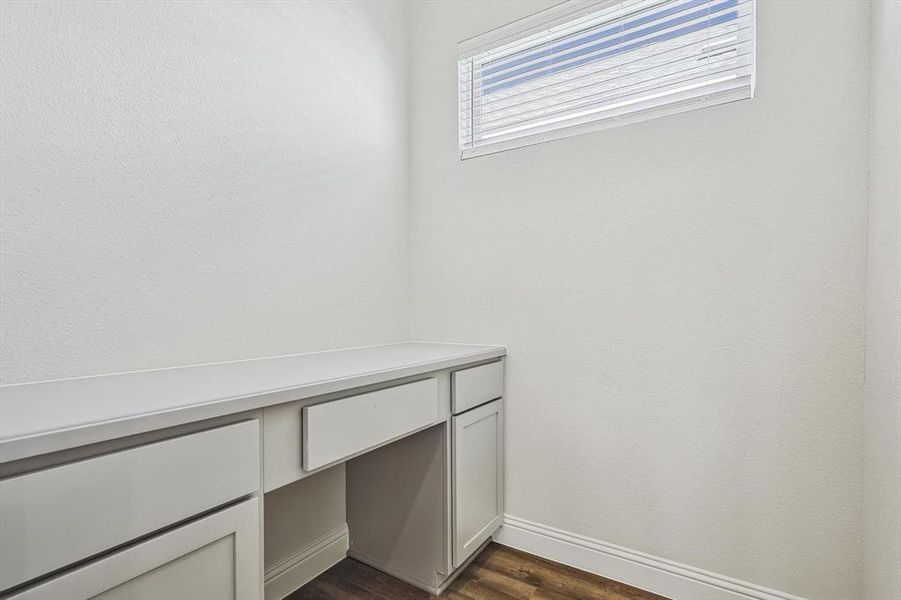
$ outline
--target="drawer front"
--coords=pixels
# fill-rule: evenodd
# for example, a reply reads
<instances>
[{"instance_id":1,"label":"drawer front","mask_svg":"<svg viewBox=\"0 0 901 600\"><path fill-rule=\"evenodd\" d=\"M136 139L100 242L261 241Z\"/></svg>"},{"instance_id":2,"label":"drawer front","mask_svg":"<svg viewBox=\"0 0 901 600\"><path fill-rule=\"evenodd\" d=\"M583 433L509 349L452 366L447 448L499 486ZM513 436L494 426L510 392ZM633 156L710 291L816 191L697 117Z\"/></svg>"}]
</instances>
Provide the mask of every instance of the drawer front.
<instances>
[{"instance_id":1,"label":"drawer front","mask_svg":"<svg viewBox=\"0 0 901 600\"><path fill-rule=\"evenodd\" d=\"M438 381L434 378L302 408L303 437L303 468L308 471L334 463L398 438L436 422L438 418Z\"/></svg>"},{"instance_id":2,"label":"drawer front","mask_svg":"<svg viewBox=\"0 0 901 600\"><path fill-rule=\"evenodd\" d=\"M6 589L188 518L257 490L260 484L259 421L252 420L10 478L0 481L0 590Z\"/></svg>"},{"instance_id":3,"label":"drawer front","mask_svg":"<svg viewBox=\"0 0 901 600\"><path fill-rule=\"evenodd\" d=\"M503 396L504 392L504 365L503 360L458 371L452 373L453 403L453 413L457 414Z\"/></svg>"},{"instance_id":4,"label":"drawer front","mask_svg":"<svg viewBox=\"0 0 901 600\"><path fill-rule=\"evenodd\" d=\"M61 574L11 595L7 600L82 600L89 598L96 600L258 600L261 596L261 565L259 499L252 498L162 534Z\"/></svg>"}]
</instances>

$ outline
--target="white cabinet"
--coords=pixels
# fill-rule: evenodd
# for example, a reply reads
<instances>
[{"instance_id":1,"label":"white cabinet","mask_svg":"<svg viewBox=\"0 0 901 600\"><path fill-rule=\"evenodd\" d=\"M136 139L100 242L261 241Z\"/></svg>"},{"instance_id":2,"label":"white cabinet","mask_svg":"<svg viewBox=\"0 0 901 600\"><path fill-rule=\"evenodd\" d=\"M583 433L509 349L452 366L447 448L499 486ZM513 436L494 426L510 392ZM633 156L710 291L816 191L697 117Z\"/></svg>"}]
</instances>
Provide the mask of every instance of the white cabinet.
<instances>
[{"instance_id":1,"label":"white cabinet","mask_svg":"<svg viewBox=\"0 0 901 600\"><path fill-rule=\"evenodd\" d=\"M503 400L498 400L453 417L453 566L458 567L490 537L502 523L504 502L504 484L503 473L504 457L503 434Z\"/></svg>"},{"instance_id":2,"label":"white cabinet","mask_svg":"<svg viewBox=\"0 0 901 600\"><path fill-rule=\"evenodd\" d=\"M313 473L410 435L436 424L445 422L450 412L450 386L448 373L436 373L426 379L411 382L400 381L390 387L374 390L370 387L267 407L263 410L264 490L268 492L308 476Z\"/></svg>"},{"instance_id":3,"label":"white cabinet","mask_svg":"<svg viewBox=\"0 0 901 600\"><path fill-rule=\"evenodd\" d=\"M0 480L0 589L7 589L182 521L251 493L260 487L259 420L249 420L233 424Z\"/></svg>"},{"instance_id":4,"label":"white cabinet","mask_svg":"<svg viewBox=\"0 0 901 600\"><path fill-rule=\"evenodd\" d=\"M13 594L7 600L90 600L158 600L166 598L184 600L224 600L257 599L261 598L261 551L259 521L259 499L253 498L162 534Z\"/></svg>"},{"instance_id":5,"label":"white cabinet","mask_svg":"<svg viewBox=\"0 0 901 600\"><path fill-rule=\"evenodd\" d=\"M504 362L500 360L486 364L457 371L452 374L453 400L453 413L458 414L487 402L501 397L504 392Z\"/></svg>"},{"instance_id":6,"label":"white cabinet","mask_svg":"<svg viewBox=\"0 0 901 600\"><path fill-rule=\"evenodd\" d=\"M439 593L497 530L503 520L503 437L504 349L414 344L391 350L355 350L339 361L334 353L248 362L244 367L216 367L216 378L205 367L179 373L175 370L87 379L22 392L15 431L34 431L37 441L17 443L14 436L0 435L6 462L11 455L25 460L0 464L0 600L213 600L263 597L262 522L264 493L342 462L349 464L331 492L345 494L353 555L432 593ZM298 539L289 577L279 570L278 588L286 591L313 570L295 567L307 560L313 540ZM303 502L269 512L270 524L307 512ZM81 409L71 409L72 403L111 409L89 418L93 428L87 435ZM53 420L50 409L35 412L26 405L54 406L55 398L65 398L54 411L79 416ZM10 395L4 390L4 407L10 407Z\"/></svg>"},{"instance_id":7,"label":"white cabinet","mask_svg":"<svg viewBox=\"0 0 901 600\"><path fill-rule=\"evenodd\" d=\"M303 468L310 471L344 460L352 456L377 447L433 424L438 418L438 390L437 379L431 378L425 380L310 406L302 408Z\"/></svg>"}]
</instances>

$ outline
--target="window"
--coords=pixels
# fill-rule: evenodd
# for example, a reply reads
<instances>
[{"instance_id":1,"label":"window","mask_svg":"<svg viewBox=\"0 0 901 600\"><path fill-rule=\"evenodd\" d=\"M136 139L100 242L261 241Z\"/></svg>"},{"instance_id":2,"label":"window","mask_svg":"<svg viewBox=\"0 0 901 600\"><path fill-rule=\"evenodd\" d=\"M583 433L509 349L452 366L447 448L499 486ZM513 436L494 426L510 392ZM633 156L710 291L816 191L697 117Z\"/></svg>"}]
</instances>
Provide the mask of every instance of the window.
<instances>
[{"instance_id":1,"label":"window","mask_svg":"<svg viewBox=\"0 0 901 600\"><path fill-rule=\"evenodd\" d=\"M754 0L609 0L597 2L567 2L505 27L459 44L459 139L461 159L678 112L754 97Z\"/></svg>"}]
</instances>

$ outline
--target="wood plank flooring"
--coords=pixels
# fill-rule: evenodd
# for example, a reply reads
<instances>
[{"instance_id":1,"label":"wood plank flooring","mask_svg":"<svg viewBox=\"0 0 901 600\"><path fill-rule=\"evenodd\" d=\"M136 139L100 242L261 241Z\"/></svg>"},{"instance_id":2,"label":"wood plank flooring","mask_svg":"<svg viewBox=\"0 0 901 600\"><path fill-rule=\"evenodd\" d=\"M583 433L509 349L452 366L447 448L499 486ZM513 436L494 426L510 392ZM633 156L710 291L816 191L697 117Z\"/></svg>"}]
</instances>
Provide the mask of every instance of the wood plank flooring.
<instances>
[{"instance_id":1,"label":"wood plank flooring","mask_svg":"<svg viewBox=\"0 0 901 600\"><path fill-rule=\"evenodd\" d=\"M551 562L520 551L493 543L484 550L441 596L442 600L666 600L660 596L566 566ZM292 594L286 600L426 600L434 597L412 586L354 560L347 558Z\"/></svg>"}]
</instances>

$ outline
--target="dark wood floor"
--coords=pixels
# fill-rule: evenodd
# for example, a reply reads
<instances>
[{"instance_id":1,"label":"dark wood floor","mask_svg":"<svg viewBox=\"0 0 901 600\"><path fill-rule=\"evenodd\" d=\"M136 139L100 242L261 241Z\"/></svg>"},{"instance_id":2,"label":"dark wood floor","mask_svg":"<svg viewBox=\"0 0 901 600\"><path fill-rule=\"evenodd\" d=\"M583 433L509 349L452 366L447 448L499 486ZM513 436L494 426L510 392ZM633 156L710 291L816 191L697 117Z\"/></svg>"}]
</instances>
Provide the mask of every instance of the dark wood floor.
<instances>
[{"instance_id":1,"label":"dark wood floor","mask_svg":"<svg viewBox=\"0 0 901 600\"><path fill-rule=\"evenodd\" d=\"M520 551L492 543L486 548L439 598L447 600L666 600L659 596L569 567L548 561ZM318 577L290 596L285 600L425 600L433 596L359 562L348 558Z\"/></svg>"}]
</instances>

